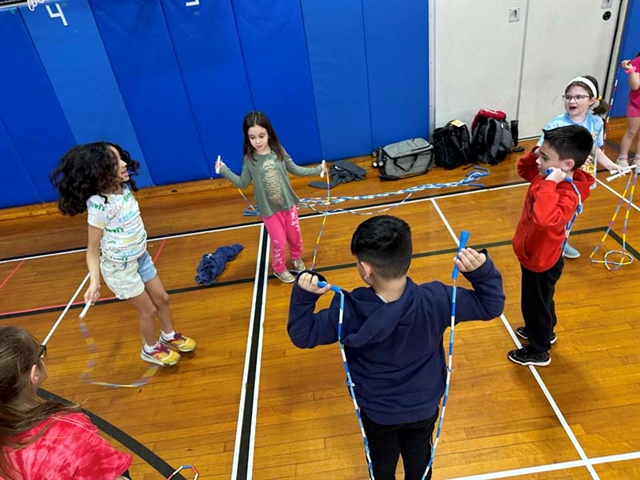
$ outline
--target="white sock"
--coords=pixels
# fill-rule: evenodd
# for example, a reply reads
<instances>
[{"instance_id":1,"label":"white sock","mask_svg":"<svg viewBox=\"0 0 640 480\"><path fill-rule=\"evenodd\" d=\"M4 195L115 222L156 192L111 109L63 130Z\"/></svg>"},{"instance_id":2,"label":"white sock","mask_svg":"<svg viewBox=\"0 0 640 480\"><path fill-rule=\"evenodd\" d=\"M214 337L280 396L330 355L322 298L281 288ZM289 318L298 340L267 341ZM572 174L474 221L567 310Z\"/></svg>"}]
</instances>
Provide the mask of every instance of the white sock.
<instances>
[{"instance_id":1,"label":"white sock","mask_svg":"<svg viewBox=\"0 0 640 480\"><path fill-rule=\"evenodd\" d=\"M163 331L162 330L161 335L163 339L168 341L174 339L175 335L175 331L172 330L170 333L166 333Z\"/></svg>"},{"instance_id":2,"label":"white sock","mask_svg":"<svg viewBox=\"0 0 640 480\"><path fill-rule=\"evenodd\" d=\"M148 354L152 354L155 349L155 344L152 346L150 346L145 343L143 346L143 350Z\"/></svg>"}]
</instances>

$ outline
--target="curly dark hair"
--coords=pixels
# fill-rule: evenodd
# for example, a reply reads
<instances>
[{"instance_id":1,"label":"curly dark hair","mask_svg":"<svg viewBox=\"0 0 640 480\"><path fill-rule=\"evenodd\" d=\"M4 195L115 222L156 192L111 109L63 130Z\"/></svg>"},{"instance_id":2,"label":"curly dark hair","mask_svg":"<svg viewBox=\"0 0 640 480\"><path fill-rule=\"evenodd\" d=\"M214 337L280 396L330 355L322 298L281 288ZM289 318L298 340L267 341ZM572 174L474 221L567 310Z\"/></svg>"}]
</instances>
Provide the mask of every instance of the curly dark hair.
<instances>
[{"instance_id":1,"label":"curly dark hair","mask_svg":"<svg viewBox=\"0 0 640 480\"><path fill-rule=\"evenodd\" d=\"M72 148L63 156L58 165L50 175L50 181L59 194L58 203L59 210L65 215L75 216L87 210L86 202L93 195L103 195L114 191L118 186L117 181L118 158L114 155L112 148L116 149L120 157L126 164L130 175L137 175L140 166L139 162L131 158L130 154L117 144L106 142L98 142L78 145ZM133 191L138 191L135 181L131 177L127 183Z\"/></svg>"}]
</instances>

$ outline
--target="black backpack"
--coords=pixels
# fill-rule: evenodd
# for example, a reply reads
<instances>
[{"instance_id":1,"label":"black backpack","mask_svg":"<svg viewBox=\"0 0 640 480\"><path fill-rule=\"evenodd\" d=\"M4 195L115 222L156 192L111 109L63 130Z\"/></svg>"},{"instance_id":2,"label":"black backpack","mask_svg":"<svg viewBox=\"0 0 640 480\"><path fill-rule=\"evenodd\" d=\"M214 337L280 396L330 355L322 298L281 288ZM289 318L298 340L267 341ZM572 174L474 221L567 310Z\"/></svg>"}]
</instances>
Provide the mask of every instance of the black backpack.
<instances>
[{"instance_id":1,"label":"black backpack","mask_svg":"<svg viewBox=\"0 0 640 480\"><path fill-rule=\"evenodd\" d=\"M496 165L505 159L513 146L513 139L510 127L506 120L506 115L503 111L484 110L480 110L473 120L472 127L472 138L471 145L474 161L491 165Z\"/></svg>"},{"instance_id":2,"label":"black backpack","mask_svg":"<svg viewBox=\"0 0 640 480\"><path fill-rule=\"evenodd\" d=\"M452 120L443 127L435 129L432 139L434 146L434 159L437 166L447 169L452 169L465 164L473 162L471 148L469 131L465 123L458 120Z\"/></svg>"}]
</instances>

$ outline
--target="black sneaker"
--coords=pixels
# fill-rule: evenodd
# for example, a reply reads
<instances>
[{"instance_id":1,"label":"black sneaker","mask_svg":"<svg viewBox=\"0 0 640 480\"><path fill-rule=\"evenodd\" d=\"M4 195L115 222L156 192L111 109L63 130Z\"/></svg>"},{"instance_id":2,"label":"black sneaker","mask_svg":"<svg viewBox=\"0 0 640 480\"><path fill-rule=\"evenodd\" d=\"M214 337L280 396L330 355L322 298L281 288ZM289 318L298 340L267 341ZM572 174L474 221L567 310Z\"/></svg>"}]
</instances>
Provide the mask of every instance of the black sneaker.
<instances>
[{"instance_id":1,"label":"black sneaker","mask_svg":"<svg viewBox=\"0 0 640 480\"><path fill-rule=\"evenodd\" d=\"M515 331L517 335L523 339L527 340L529 339L528 334L525 326L521 327L518 327ZM555 332L556 331L552 331L550 342L550 344L555 344L557 340L557 338Z\"/></svg>"},{"instance_id":2,"label":"black sneaker","mask_svg":"<svg viewBox=\"0 0 640 480\"><path fill-rule=\"evenodd\" d=\"M550 364L551 360L550 356L548 352L543 352L539 353L531 351L529 347L527 346L520 349L509 351L508 356L509 360L524 366L532 365L535 366L546 366Z\"/></svg>"}]
</instances>

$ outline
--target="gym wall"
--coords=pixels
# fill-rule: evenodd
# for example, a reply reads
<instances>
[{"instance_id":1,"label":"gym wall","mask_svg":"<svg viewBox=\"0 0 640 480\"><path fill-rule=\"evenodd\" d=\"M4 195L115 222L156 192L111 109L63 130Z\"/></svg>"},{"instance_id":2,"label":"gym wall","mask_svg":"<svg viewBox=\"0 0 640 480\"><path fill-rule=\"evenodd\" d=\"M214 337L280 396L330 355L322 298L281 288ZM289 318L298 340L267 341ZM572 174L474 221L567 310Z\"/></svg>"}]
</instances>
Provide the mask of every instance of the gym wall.
<instances>
[{"instance_id":1,"label":"gym wall","mask_svg":"<svg viewBox=\"0 0 640 480\"><path fill-rule=\"evenodd\" d=\"M215 177L213 163L218 154L236 172L241 171L242 119L249 110L263 110L271 119L282 142L297 163L304 164L368 154L381 145L412 137L429 137L429 87L428 0L422 0L215 0L68 0L64 2L49 1L30 11L26 6L0 10L0 157L4 172L0 179L0 209L55 200L48 175L64 152L77 143L105 140L119 143L142 163L139 186L161 185ZM636 51L637 33L628 28L622 52ZM638 0L631 4L627 24L640 24ZM619 85L616 106L621 111L626 101L623 85Z\"/></svg>"}]
</instances>

